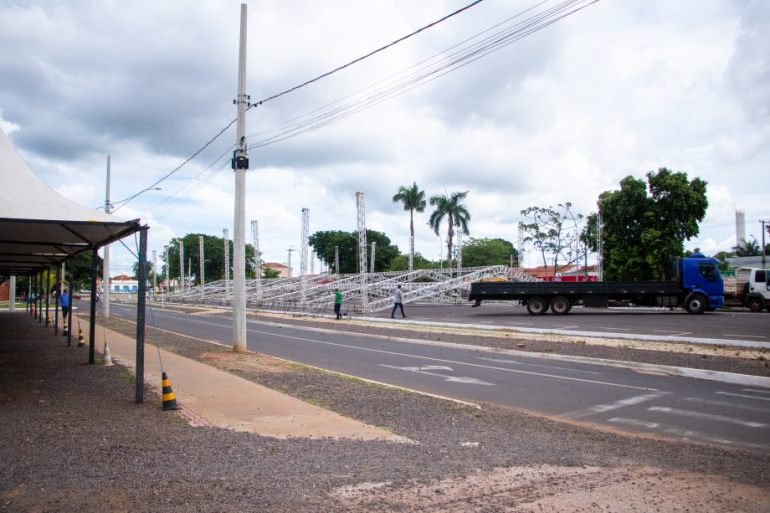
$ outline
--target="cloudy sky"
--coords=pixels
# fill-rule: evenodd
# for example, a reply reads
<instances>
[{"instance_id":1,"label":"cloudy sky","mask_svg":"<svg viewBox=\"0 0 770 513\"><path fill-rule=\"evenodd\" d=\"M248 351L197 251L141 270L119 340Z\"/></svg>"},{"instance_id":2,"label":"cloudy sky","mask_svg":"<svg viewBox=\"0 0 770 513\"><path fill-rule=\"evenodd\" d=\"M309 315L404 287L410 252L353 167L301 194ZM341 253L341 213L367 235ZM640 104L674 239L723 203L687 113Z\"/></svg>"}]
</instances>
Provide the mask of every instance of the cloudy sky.
<instances>
[{"instance_id":1,"label":"cloudy sky","mask_svg":"<svg viewBox=\"0 0 770 513\"><path fill-rule=\"evenodd\" d=\"M621 179L665 166L708 181L709 208L698 238L686 244L711 253L735 245L734 210L745 210L748 234L760 236L759 219L770 219L770 46L770 2L763 0L604 0L460 67L442 69L438 60L559 4L561 0L486 0L472 8L350 68L249 110L246 121L251 167L247 177L247 220L259 220L261 248L267 261L287 262L287 248L300 246L302 207L310 208L310 230L356 230L355 191L365 192L367 227L385 232L405 253L408 249L408 214L390 200L400 185L416 183L430 195L466 190L472 237L501 237L516 242L521 209L571 202L576 213L592 213L600 192L617 188ZM160 252L171 237L200 232L220 236L224 227L232 234L234 177L226 157L236 137L233 126L199 156L152 190L123 205L119 203L171 172L235 118L239 1L0 0L0 125L40 177L65 196L95 208L104 204L106 155L112 156L112 200L121 206L115 215L127 219L140 218L150 226L150 248ZM328 0L262 0L249 2L247 91L253 101L265 99L348 62L468 4L471 0ZM431 260L439 258L440 239L427 227L429 211L416 216L416 250ZM328 125L262 146L270 136L312 126L312 116L334 116L333 112L346 114ZM118 248L112 252L112 274L130 270L132 256ZM437 69L429 81L403 82L423 71ZM370 102L384 91L387 101ZM357 105L368 107L348 116Z\"/></svg>"}]
</instances>

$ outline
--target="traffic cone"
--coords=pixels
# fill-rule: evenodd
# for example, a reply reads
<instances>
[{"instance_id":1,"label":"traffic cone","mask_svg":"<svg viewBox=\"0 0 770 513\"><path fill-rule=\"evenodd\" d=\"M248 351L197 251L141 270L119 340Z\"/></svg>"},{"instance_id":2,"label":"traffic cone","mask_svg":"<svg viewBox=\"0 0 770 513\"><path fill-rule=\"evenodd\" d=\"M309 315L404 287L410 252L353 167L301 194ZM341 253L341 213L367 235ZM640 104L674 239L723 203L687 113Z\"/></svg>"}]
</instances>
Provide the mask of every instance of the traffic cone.
<instances>
[{"instance_id":1,"label":"traffic cone","mask_svg":"<svg viewBox=\"0 0 770 513\"><path fill-rule=\"evenodd\" d=\"M164 371L162 374L162 392L163 396L162 403L162 408L164 411L169 410L174 410L178 409L178 407L176 399L166 373Z\"/></svg>"},{"instance_id":2,"label":"traffic cone","mask_svg":"<svg viewBox=\"0 0 770 513\"><path fill-rule=\"evenodd\" d=\"M103 365L106 366L112 366L113 362L109 348L109 346L105 345L104 352Z\"/></svg>"},{"instance_id":3,"label":"traffic cone","mask_svg":"<svg viewBox=\"0 0 770 513\"><path fill-rule=\"evenodd\" d=\"M81 329L79 329L78 340L78 342L77 347L80 348L85 347L85 342L83 334Z\"/></svg>"}]
</instances>

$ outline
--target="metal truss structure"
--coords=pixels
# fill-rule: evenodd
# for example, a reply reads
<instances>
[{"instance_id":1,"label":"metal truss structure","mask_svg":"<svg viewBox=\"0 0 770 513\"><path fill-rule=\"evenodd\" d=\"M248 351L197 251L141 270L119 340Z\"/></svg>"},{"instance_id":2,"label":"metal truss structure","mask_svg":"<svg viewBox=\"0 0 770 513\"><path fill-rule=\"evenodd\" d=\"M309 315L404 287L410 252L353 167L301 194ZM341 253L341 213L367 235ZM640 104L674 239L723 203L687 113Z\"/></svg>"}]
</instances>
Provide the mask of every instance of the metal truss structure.
<instances>
[{"instance_id":1,"label":"metal truss structure","mask_svg":"<svg viewBox=\"0 0 770 513\"><path fill-rule=\"evenodd\" d=\"M384 310L391 307L393 292L398 284L402 285L402 299L404 303L465 303L472 282L484 279L504 279L516 281L538 281L532 277L508 265L445 270L433 269L393 272L345 274L336 275L332 273L285 278L246 281L246 296L247 308L313 312L330 310L333 304L333 295L336 288L343 293L343 304L354 305L356 313L368 313ZM231 285L224 280L165 294L165 301L173 303L218 305L229 306Z\"/></svg>"}]
</instances>

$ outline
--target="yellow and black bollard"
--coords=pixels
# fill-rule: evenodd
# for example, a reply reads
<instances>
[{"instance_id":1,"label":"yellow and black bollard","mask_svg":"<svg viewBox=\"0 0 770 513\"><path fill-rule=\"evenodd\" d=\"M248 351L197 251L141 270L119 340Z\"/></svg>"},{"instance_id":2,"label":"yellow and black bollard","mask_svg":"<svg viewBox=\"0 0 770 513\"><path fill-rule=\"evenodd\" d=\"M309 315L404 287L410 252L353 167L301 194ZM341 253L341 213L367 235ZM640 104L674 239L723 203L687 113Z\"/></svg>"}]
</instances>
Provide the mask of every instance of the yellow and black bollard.
<instances>
[{"instance_id":1,"label":"yellow and black bollard","mask_svg":"<svg viewBox=\"0 0 770 513\"><path fill-rule=\"evenodd\" d=\"M68 328L66 320L66 316L64 319L63 326L62 336L67 336L69 335Z\"/></svg>"},{"instance_id":2,"label":"yellow and black bollard","mask_svg":"<svg viewBox=\"0 0 770 513\"><path fill-rule=\"evenodd\" d=\"M162 371L162 392L163 396L162 403L162 410L174 410L178 409L177 400L176 402L175 396L169 381L166 373Z\"/></svg>"},{"instance_id":3,"label":"yellow and black bollard","mask_svg":"<svg viewBox=\"0 0 770 513\"><path fill-rule=\"evenodd\" d=\"M85 347L85 342L83 334L82 329L79 329L78 338L78 342L77 347L80 348Z\"/></svg>"}]
</instances>

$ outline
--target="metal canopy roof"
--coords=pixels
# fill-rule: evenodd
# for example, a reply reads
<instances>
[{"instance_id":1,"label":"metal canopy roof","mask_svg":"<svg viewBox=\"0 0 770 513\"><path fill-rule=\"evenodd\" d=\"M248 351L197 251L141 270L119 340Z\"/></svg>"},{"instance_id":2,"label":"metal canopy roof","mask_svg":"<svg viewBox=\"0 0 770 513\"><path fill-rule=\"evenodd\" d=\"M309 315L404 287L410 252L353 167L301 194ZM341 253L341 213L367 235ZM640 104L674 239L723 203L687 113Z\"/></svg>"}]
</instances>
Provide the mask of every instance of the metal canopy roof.
<instances>
[{"instance_id":1,"label":"metal canopy roof","mask_svg":"<svg viewBox=\"0 0 770 513\"><path fill-rule=\"evenodd\" d=\"M62 262L75 255L110 243L137 232L141 227L139 219L124 221L112 215L96 211L61 196L38 177L12 145L6 134L0 128L0 275L29 275Z\"/></svg>"}]
</instances>

